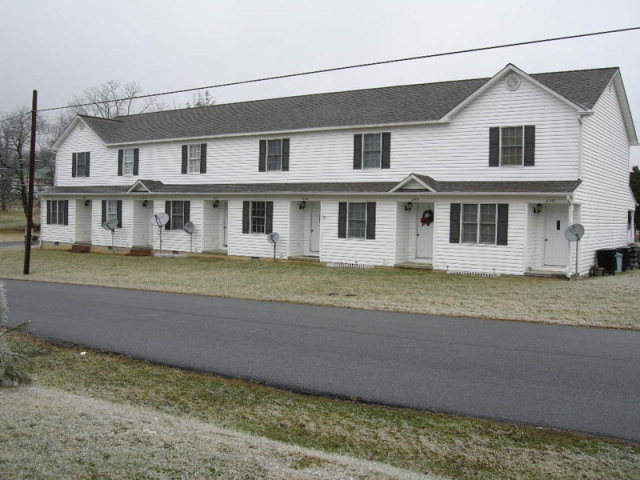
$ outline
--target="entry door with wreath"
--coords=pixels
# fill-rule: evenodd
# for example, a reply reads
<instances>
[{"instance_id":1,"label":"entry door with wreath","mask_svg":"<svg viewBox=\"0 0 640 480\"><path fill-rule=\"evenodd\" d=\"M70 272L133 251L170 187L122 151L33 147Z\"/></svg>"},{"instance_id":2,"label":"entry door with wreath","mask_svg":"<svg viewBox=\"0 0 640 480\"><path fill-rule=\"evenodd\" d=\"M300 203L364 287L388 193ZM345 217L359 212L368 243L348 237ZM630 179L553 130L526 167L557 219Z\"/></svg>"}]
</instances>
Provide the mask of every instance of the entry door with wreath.
<instances>
[{"instance_id":1,"label":"entry door with wreath","mask_svg":"<svg viewBox=\"0 0 640 480\"><path fill-rule=\"evenodd\" d=\"M416 230L416 258L425 259L431 259L433 254L434 217L434 210L433 204L417 204L418 208L416 210L417 221Z\"/></svg>"}]
</instances>

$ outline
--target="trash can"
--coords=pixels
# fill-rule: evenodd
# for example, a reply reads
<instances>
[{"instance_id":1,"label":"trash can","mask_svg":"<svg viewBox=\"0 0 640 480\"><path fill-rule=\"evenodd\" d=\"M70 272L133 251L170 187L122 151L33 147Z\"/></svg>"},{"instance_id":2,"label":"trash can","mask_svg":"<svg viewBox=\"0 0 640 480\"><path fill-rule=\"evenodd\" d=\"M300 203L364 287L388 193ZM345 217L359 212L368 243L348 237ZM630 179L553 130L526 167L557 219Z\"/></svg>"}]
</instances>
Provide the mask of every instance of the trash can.
<instances>
[{"instance_id":1,"label":"trash can","mask_svg":"<svg viewBox=\"0 0 640 480\"><path fill-rule=\"evenodd\" d=\"M598 266L604 269L606 273L615 275L615 272L621 270L618 270L617 257L617 253L616 249L602 249L597 251L597 262Z\"/></svg>"},{"instance_id":2,"label":"trash can","mask_svg":"<svg viewBox=\"0 0 640 480\"><path fill-rule=\"evenodd\" d=\"M618 251L617 250L615 254L616 258L616 272L618 273L622 272L623 266L623 258L624 256L622 252Z\"/></svg>"}]
</instances>

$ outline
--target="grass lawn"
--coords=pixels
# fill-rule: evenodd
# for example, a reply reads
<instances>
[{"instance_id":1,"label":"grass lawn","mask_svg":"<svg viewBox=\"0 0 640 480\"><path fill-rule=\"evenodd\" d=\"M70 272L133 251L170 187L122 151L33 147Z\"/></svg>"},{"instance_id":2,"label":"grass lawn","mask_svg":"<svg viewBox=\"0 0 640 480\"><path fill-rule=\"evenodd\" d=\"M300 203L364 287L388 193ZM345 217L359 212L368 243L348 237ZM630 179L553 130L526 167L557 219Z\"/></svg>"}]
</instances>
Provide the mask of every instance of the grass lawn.
<instances>
[{"instance_id":1,"label":"grass lawn","mask_svg":"<svg viewBox=\"0 0 640 480\"><path fill-rule=\"evenodd\" d=\"M218 438L207 452L186 442L184 428L192 428L194 438L201 438L208 425L242 432L294 445L386 464L411 471L460 479L640 479L640 446L523 426L301 395L247 382L149 364L119 356L91 351L81 357L79 347L56 346L23 334L12 333L9 338L13 348L31 358L30 370L39 389L45 389L44 397L35 394L11 400L12 392L0 391L0 402L24 409L25 417L9 422L3 413L0 431L0 469L33 472L32 478L65 478L202 478L198 470L189 477L188 468L204 468L200 461L189 466L179 453L186 451L212 468L211 478L285 478L265 472L265 452L258 448L245 458L248 465L260 464L258 471L238 470L235 475L228 474L243 447L229 439L226 445ZM134 429L130 409L116 413L102 404L93 404L94 399L143 408L150 412L145 421L152 422L153 412L159 412L153 423L142 425L158 435ZM315 464L331 469L332 463L306 452L294 460L274 451L273 456L282 455L287 466L300 471ZM55 408L70 400L49 389L82 396L66 409L70 413L69 425L55 419L65 417L65 408ZM354 474L352 478L390 478L377 474ZM350 462L342 460L345 470L332 478L346 478ZM317 478L306 471L305 475L291 474L291 478ZM109 435L102 435L95 425L104 425ZM141 456L125 452L130 447ZM52 418L47 408L58 411ZM157 441L155 452L148 447ZM218 477L212 474L216 468L220 469ZM105 455L114 455L112 464ZM198 421L190 427L185 421ZM88 430L80 428L84 420ZM59 467L56 458L62 459Z\"/></svg>"},{"instance_id":2,"label":"grass lawn","mask_svg":"<svg viewBox=\"0 0 640 480\"><path fill-rule=\"evenodd\" d=\"M20 209L0 213L0 242L23 241L26 223L26 218L22 210ZM40 213L38 209L34 209L33 219L34 217L34 223L39 223L39 217Z\"/></svg>"},{"instance_id":3,"label":"grass lawn","mask_svg":"<svg viewBox=\"0 0 640 480\"><path fill-rule=\"evenodd\" d=\"M32 256L31 280L97 285L207 295L316 304L382 310L532 321L619 328L640 329L640 311L637 307L640 294L640 270L618 275L571 281L560 279L523 277L479 277L451 275L441 272L395 269L358 270L330 268L317 264L240 260L202 256L177 258L133 257L104 254L72 254L67 252L35 249ZM7 278L22 278L23 254L21 248L3 248L0 252L0 276Z\"/></svg>"}]
</instances>

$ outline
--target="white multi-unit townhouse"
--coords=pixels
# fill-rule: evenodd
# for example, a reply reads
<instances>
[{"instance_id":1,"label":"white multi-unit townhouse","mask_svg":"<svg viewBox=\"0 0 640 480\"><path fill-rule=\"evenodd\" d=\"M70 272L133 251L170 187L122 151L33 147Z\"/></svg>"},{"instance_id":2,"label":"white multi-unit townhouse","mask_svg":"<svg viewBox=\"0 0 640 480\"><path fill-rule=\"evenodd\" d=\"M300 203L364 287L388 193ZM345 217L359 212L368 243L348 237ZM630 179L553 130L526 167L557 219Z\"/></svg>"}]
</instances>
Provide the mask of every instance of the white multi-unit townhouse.
<instances>
[{"instance_id":1,"label":"white multi-unit townhouse","mask_svg":"<svg viewBox=\"0 0 640 480\"><path fill-rule=\"evenodd\" d=\"M161 232L164 250L225 253L237 256L266 257L274 254L265 234L279 232L276 254L281 258L316 257L319 261L379 265L425 264L439 270L523 275L529 273L571 273L576 247L562 236L568 224L581 223L587 230L581 242L579 272L585 275L594 263L596 249L622 246L630 240L635 202L628 186L630 147L638 142L619 68L529 74L510 64L491 78L408 85L243 102L103 119L78 115L57 142L55 187L41 194L43 244L111 246L112 236L102 225L110 220L118 224L112 240L119 250L138 248L159 249ZM161 230L151 225L152 217L165 211L171 219ZM196 227L191 235L183 229L188 220Z\"/></svg>"}]
</instances>

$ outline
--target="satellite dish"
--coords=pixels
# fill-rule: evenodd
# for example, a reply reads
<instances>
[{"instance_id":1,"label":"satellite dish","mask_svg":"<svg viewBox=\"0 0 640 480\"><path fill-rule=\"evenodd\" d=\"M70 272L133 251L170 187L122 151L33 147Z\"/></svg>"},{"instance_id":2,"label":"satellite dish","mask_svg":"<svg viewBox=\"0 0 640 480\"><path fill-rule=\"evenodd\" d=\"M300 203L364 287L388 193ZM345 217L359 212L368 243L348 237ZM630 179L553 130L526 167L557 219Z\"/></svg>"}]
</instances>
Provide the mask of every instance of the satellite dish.
<instances>
[{"instance_id":1,"label":"satellite dish","mask_svg":"<svg viewBox=\"0 0 640 480\"><path fill-rule=\"evenodd\" d=\"M159 228L165 225L169 220L169 215L164 212L160 212L162 213L154 214L154 215L151 220L151 225L154 226L159 227Z\"/></svg>"},{"instance_id":2,"label":"satellite dish","mask_svg":"<svg viewBox=\"0 0 640 480\"><path fill-rule=\"evenodd\" d=\"M184 225L183 230L187 233L192 235L195 229L195 228L194 224L190 221L187 221Z\"/></svg>"},{"instance_id":3,"label":"satellite dish","mask_svg":"<svg viewBox=\"0 0 640 480\"><path fill-rule=\"evenodd\" d=\"M585 232L583 225L579 224L572 224L565 230L564 235L565 238L570 241L579 241L583 236Z\"/></svg>"},{"instance_id":4,"label":"satellite dish","mask_svg":"<svg viewBox=\"0 0 640 480\"><path fill-rule=\"evenodd\" d=\"M108 230L112 232L117 228L117 222L115 222L112 220L105 222L102 224L102 228L106 230Z\"/></svg>"},{"instance_id":5,"label":"satellite dish","mask_svg":"<svg viewBox=\"0 0 640 480\"><path fill-rule=\"evenodd\" d=\"M279 233L275 232L273 232L267 235L267 241L272 244L275 245L276 245L280 238L280 237Z\"/></svg>"}]
</instances>

